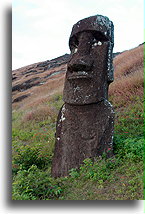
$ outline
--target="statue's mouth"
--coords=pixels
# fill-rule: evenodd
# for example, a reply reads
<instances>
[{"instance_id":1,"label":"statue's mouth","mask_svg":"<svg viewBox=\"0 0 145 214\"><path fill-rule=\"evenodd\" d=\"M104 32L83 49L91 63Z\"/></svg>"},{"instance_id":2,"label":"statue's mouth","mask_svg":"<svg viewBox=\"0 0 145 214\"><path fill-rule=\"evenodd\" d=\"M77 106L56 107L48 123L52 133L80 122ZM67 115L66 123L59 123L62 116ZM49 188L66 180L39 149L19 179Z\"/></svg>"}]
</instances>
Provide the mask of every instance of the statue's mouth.
<instances>
[{"instance_id":1,"label":"statue's mouth","mask_svg":"<svg viewBox=\"0 0 145 214\"><path fill-rule=\"evenodd\" d=\"M78 72L73 72L67 76L67 79L71 80L72 79L88 79L92 78L92 75L88 74L88 72L84 71L76 71Z\"/></svg>"}]
</instances>

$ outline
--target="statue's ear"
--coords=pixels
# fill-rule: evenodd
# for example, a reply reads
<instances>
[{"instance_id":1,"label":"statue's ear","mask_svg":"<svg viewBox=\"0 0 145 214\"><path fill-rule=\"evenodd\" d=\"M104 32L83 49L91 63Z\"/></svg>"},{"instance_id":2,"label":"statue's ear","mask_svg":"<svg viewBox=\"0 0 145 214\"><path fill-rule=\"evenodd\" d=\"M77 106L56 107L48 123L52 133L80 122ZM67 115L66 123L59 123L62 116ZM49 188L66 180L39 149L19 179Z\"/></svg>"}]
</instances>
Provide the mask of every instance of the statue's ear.
<instances>
[{"instance_id":1,"label":"statue's ear","mask_svg":"<svg viewBox=\"0 0 145 214\"><path fill-rule=\"evenodd\" d=\"M113 60L113 48L114 44L110 42L109 41L108 53L107 68L107 79L109 83L110 83L114 81L114 75Z\"/></svg>"}]
</instances>

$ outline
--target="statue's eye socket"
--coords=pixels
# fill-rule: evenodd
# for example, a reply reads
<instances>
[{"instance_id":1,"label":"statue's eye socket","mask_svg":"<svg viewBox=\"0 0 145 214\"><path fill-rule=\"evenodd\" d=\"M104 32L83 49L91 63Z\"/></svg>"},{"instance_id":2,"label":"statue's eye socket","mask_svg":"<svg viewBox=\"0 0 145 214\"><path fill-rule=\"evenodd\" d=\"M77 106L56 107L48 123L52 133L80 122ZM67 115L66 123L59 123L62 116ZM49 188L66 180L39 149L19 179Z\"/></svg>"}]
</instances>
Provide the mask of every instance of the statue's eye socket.
<instances>
[{"instance_id":1,"label":"statue's eye socket","mask_svg":"<svg viewBox=\"0 0 145 214\"><path fill-rule=\"evenodd\" d=\"M69 40L69 44L70 50L72 54L76 53L78 49L79 41L77 37L75 36L74 36Z\"/></svg>"},{"instance_id":2,"label":"statue's eye socket","mask_svg":"<svg viewBox=\"0 0 145 214\"><path fill-rule=\"evenodd\" d=\"M98 32L94 31L93 34L94 38L92 44L92 48L94 48L96 46L100 46L107 42L108 42L108 38L103 34L100 32Z\"/></svg>"},{"instance_id":3,"label":"statue's eye socket","mask_svg":"<svg viewBox=\"0 0 145 214\"><path fill-rule=\"evenodd\" d=\"M78 49L78 47L76 46L72 46L71 49L71 53L73 54L77 53Z\"/></svg>"},{"instance_id":4,"label":"statue's eye socket","mask_svg":"<svg viewBox=\"0 0 145 214\"><path fill-rule=\"evenodd\" d=\"M73 53L76 53L78 50L78 48L74 48L73 51Z\"/></svg>"}]
</instances>

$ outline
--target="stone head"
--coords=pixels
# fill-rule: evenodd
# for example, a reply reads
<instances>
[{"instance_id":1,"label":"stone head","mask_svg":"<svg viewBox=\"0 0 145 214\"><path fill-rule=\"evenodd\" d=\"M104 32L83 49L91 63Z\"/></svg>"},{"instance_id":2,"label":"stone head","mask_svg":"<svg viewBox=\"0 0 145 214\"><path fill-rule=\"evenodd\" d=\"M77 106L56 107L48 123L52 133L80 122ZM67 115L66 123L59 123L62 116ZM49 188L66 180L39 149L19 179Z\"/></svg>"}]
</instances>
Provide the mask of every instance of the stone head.
<instances>
[{"instance_id":1,"label":"stone head","mask_svg":"<svg viewBox=\"0 0 145 214\"><path fill-rule=\"evenodd\" d=\"M109 84L113 81L113 63L112 52L114 44L114 30L113 23L107 17L99 15L89 17L79 21L73 26L69 41L69 45L71 52L70 59L67 66L67 71L65 80L63 96L64 102L71 104L78 105L82 105L92 103L96 103L104 99L107 99L108 93L108 88Z\"/></svg>"}]
</instances>

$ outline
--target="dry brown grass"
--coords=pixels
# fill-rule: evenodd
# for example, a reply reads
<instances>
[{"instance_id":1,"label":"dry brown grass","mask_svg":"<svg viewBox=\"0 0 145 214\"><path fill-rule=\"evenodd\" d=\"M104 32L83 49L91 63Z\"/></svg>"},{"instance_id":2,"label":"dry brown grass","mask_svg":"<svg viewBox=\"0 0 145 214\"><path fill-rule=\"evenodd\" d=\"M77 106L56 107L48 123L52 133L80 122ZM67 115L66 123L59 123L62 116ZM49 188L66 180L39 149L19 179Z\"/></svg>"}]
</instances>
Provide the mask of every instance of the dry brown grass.
<instances>
[{"instance_id":1,"label":"dry brown grass","mask_svg":"<svg viewBox=\"0 0 145 214\"><path fill-rule=\"evenodd\" d=\"M19 103L14 103L16 109L21 109L24 113L22 120L22 123L33 122L40 122L45 120L49 120L50 119L53 123L56 119L58 111L57 113L57 109L49 105L53 95L58 94L62 94L64 79L64 75L58 75L58 76L54 78L49 80L46 84L39 86L38 86L31 88L29 92L31 92L31 96L25 99Z\"/></svg>"},{"instance_id":2,"label":"dry brown grass","mask_svg":"<svg viewBox=\"0 0 145 214\"><path fill-rule=\"evenodd\" d=\"M65 73L59 73L56 75L52 76L47 79L45 77L51 73L64 70L65 72L66 68L66 64L63 64L59 66L42 72L37 74L36 72L34 75L29 76L25 75L25 72L27 72L29 68L36 70L39 72L39 70L37 67L37 62L36 64L27 66L23 68L18 69L12 72L14 73L17 78L14 82L13 80L13 86L24 83L25 81L30 80L35 77L39 77L41 82L44 84L40 85L37 85L30 88L24 91L13 91L12 94L12 100L13 100L23 95L31 94L30 95L30 96L19 102L15 103L13 103L13 109L29 110L33 109L39 105L45 104L45 103L49 102L50 97L54 94L58 93L62 93L64 83L64 79Z\"/></svg>"},{"instance_id":3,"label":"dry brown grass","mask_svg":"<svg viewBox=\"0 0 145 214\"><path fill-rule=\"evenodd\" d=\"M129 75L125 76L123 76L119 78L110 85L109 94L109 95L113 97L113 103L120 104L118 103L122 103L122 105L129 102L133 97L138 96L143 96L143 86L144 82L143 75L143 70L141 69Z\"/></svg>"},{"instance_id":4,"label":"dry brown grass","mask_svg":"<svg viewBox=\"0 0 145 214\"><path fill-rule=\"evenodd\" d=\"M115 57L114 62L114 70L115 70L114 74L115 78L114 82L110 85L109 90L109 96L111 101L114 106L119 107L128 105L130 102L134 102L134 98L137 96L143 97L143 45L128 51L122 53ZM13 98L26 94L31 93L31 95L20 102L12 104L14 109L19 109L30 112L26 114L25 120L29 120L29 118L33 118L35 116L38 121L38 114L42 119L43 117L40 112L41 111L45 116L50 114L49 109L47 111L45 105L48 104L52 96L56 94L62 94L65 74L61 72L60 74L53 76L47 80L45 84L39 86L35 86L23 92L14 92ZM66 68L66 65L62 65L62 69ZM44 73L39 75L40 77L44 76ZM55 71L61 69L60 68L55 68ZM43 108L44 105L44 110Z\"/></svg>"},{"instance_id":5,"label":"dry brown grass","mask_svg":"<svg viewBox=\"0 0 145 214\"><path fill-rule=\"evenodd\" d=\"M109 91L109 95L114 105L119 106L124 106L124 107L134 100L136 96L143 97L143 87L144 83L143 68L143 45L129 51L127 51L115 57L114 62L114 67L115 71L114 74L115 78L114 82L110 85Z\"/></svg>"},{"instance_id":6,"label":"dry brown grass","mask_svg":"<svg viewBox=\"0 0 145 214\"><path fill-rule=\"evenodd\" d=\"M115 57L114 62L114 66L115 74L114 72L115 79L116 79L123 75L127 75L133 72L134 72L139 69L143 68L143 53L144 55L143 49L143 45L139 46L138 47L131 50L126 51L123 53Z\"/></svg>"},{"instance_id":7,"label":"dry brown grass","mask_svg":"<svg viewBox=\"0 0 145 214\"><path fill-rule=\"evenodd\" d=\"M37 108L37 106L45 103L49 101L52 95L56 94L57 93L62 93L64 80L64 77L59 78L61 79L57 78L59 79L55 79L51 81L50 81L43 86L37 87L32 91L33 95L34 96L29 97L26 101L23 107L25 109L33 107L34 109L35 105Z\"/></svg>"},{"instance_id":8,"label":"dry brown grass","mask_svg":"<svg viewBox=\"0 0 145 214\"><path fill-rule=\"evenodd\" d=\"M31 121L38 122L46 120L51 119L51 121L55 121L56 113L55 109L47 105L48 106L44 105L46 106L41 105L41 106L36 107L38 108L34 108L30 111L26 112L22 120L23 124L24 123L28 121Z\"/></svg>"},{"instance_id":9,"label":"dry brown grass","mask_svg":"<svg viewBox=\"0 0 145 214\"><path fill-rule=\"evenodd\" d=\"M31 80L33 78L38 77L42 79L46 76L52 73L62 70L66 70L66 65L60 65L60 66L44 71L42 71L39 73L39 69L34 67L33 69L38 71L38 73L36 73L32 75L28 76L24 74L26 73L23 72L27 72L27 69L29 68L26 67L18 72L18 73L16 72L17 70L13 72L16 73L17 78L13 83L13 85L20 84L24 82L25 81ZM52 78L52 79L56 77L55 76L53 77ZM59 74L58 75L59 77ZM51 80L51 77L50 78Z\"/></svg>"},{"instance_id":10,"label":"dry brown grass","mask_svg":"<svg viewBox=\"0 0 145 214\"><path fill-rule=\"evenodd\" d=\"M60 74L56 76L56 77L49 80L45 84L40 86L36 86L27 90L23 92L18 92L15 97L14 95L13 98L14 98L18 97L24 94L31 93L31 96L27 97L29 98L26 98L20 102L19 103L15 103L13 104L13 108L20 108L23 110L25 110L37 107L38 106L46 103L50 101L51 96L57 93L58 93L62 94L64 82L64 75Z\"/></svg>"}]
</instances>

